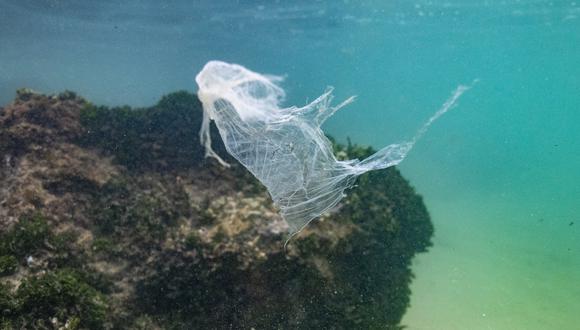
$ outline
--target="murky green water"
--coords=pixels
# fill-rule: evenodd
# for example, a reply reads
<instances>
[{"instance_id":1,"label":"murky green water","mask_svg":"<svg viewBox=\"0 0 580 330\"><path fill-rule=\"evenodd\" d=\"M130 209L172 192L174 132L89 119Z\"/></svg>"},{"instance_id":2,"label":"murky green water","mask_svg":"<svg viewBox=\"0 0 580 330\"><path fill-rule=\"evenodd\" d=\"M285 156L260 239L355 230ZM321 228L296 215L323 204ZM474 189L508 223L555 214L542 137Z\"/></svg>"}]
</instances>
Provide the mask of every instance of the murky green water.
<instances>
[{"instance_id":1,"label":"murky green water","mask_svg":"<svg viewBox=\"0 0 580 330\"><path fill-rule=\"evenodd\" d=\"M435 111L458 84L481 81L460 100L460 104L433 127L400 167L424 198L435 222L436 234L432 250L416 259L412 301L403 323L414 329L572 329L577 327L580 290L580 71L580 2L570 1L280 1L179 1L162 5L152 1L106 1L83 4L72 1L0 1L0 104L8 103L17 87L26 86L46 92L73 89L96 103L146 105L154 103L161 94L180 89L195 91L193 77L206 61L216 59L239 63L259 72L287 75L288 104L301 104L319 95L328 84L334 86L339 97L358 95L357 102L336 115L325 125L328 132L343 141L349 136L353 141L378 147L410 137L424 120Z\"/></svg>"}]
</instances>

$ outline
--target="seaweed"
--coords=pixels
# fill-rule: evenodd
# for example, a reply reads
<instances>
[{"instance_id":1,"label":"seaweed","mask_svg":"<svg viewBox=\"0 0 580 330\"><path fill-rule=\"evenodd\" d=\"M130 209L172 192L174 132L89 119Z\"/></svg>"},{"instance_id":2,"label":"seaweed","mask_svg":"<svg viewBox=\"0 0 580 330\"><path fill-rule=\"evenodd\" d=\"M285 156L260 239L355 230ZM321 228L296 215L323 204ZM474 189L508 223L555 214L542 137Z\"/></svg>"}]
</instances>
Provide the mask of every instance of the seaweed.
<instances>
[{"instance_id":1,"label":"seaweed","mask_svg":"<svg viewBox=\"0 0 580 330\"><path fill-rule=\"evenodd\" d=\"M1 256L0 257L0 276L10 275L16 272L18 268L18 260L15 256L11 255L3 255Z\"/></svg>"},{"instance_id":2,"label":"seaweed","mask_svg":"<svg viewBox=\"0 0 580 330\"><path fill-rule=\"evenodd\" d=\"M58 324L63 325L67 324L70 329L72 324L78 327L94 329L105 329L107 318L107 304L103 294L86 282L78 272L68 269L63 269L36 276L26 277L14 293L7 293L5 289L0 295L4 295L11 309L3 317L3 321L10 324L14 328L29 328L33 329L50 328Z\"/></svg>"},{"instance_id":3,"label":"seaweed","mask_svg":"<svg viewBox=\"0 0 580 330\"><path fill-rule=\"evenodd\" d=\"M192 213L187 194L178 186L166 191L161 191L147 187L139 187L143 190L130 191L129 186L130 177L115 177L105 184L100 194L93 195L90 212L95 231L100 236L108 237L114 240L123 238L128 233L137 238L147 241L164 238L168 229L176 225L180 217L187 217Z\"/></svg>"},{"instance_id":4,"label":"seaweed","mask_svg":"<svg viewBox=\"0 0 580 330\"><path fill-rule=\"evenodd\" d=\"M56 234L52 231L46 218L37 213L37 214L21 217L12 229L0 235L0 274L8 275L15 272L19 266L19 262L29 257L36 256L48 256L47 262L50 267L55 268L68 266L73 267L82 264L81 260L81 256L76 253L72 244L76 241L77 237L76 233L69 231Z\"/></svg>"},{"instance_id":5,"label":"seaweed","mask_svg":"<svg viewBox=\"0 0 580 330\"><path fill-rule=\"evenodd\" d=\"M204 158L202 148L199 142L198 128L201 127L202 108L197 96L182 90L162 97L160 101L154 106L149 108L113 107L98 106L88 103L81 111L81 122L87 131L77 142L83 146L98 147L108 154L113 155L116 161L131 169L147 169L190 168L201 162ZM224 148L216 134L216 140L215 148L224 152Z\"/></svg>"},{"instance_id":6,"label":"seaweed","mask_svg":"<svg viewBox=\"0 0 580 330\"><path fill-rule=\"evenodd\" d=\"M19 258L24 257L37 250L46 246L47 240L52 237L46 220L41 215L35 214L37 215L22 217L12 230L5 233L0 236L0 255L12 255Z\"/></svg>"},{"instance_id":7,"label":"seaweed","mask_svg":"<svg viewBox=\"0 0 580 330\"><path fill-rule=\"evenodd\" d=\"M108 279L86 266L78 252L74 251L73 244L76 240L76 235L71 232L55 234L46 218L39 214L24 216L9 230L0 235L0 276L15 274L20 266L18 261L33 254L44 260L47 268L37 272L33 270L22 278L19 286L14 290L6 282L0 282L0 324L2 329L25 328L36 329L51 328L56 325L67 326L67 329L75 329L75 325L79 327L95 329L104 328L107 317L103 294L110 291L112 284Z\"/></svg>"}]
</instances>

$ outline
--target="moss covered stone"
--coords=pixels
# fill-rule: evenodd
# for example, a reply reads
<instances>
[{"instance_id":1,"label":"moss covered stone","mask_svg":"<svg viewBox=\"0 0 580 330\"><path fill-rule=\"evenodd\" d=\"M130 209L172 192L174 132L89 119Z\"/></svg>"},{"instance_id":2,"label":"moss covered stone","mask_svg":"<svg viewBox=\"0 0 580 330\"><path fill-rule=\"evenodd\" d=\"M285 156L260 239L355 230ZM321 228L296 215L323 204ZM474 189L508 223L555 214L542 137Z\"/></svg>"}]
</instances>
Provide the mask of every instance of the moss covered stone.
<instances>
[{"instance_id":1,"label":"moss covered stone","mask_svg":"<svg viewBox=\"0 0 580 330\"><path fill-rule=\"evenodd\" d=\"M136 303L144 313L154 315L165 324L177 321L183 327L226 328L231 326L243 328L344 329L397 329L409 302L412 274L410 266L412 256L429 248L433 229L427 211L420 198L395 168L362 175L356 188L349 191L338 212L311 223L308 228L289 243L288 252L270 250L266 259L253 259L248 266L241 255L223 253L218 261L212 255L229 239L218 227L210 242L204 241L196 234L190 234L185 240L185 252L167 254L153 265L155 272L138 283ZM346 157L365 157L374 152L372 148L335 144L336 153L344 152ZM218 223L222 220L219 210L212 210L213 219L205 224ZM249 240L256 240L260 237L250 236Z\"/></svg>"},{"instance_id":2,"label":"moss covered stone","mask_svg":"<svg viewBox=\"0 0 580 330\"><path fill-rule=\"evenodd\" d=\"M394 167L362 176L337 207L310 224L284 248L287 228L263 186L231 158L232 168L225 169L205 159L198 135L202 117L200 104L195 95L185 92L170 93L151 108L103 107L92 105L70 93L52 97L22 92L16 102L0 111L0 158L9 160L0 162L0 199L3 203L0 214L0 329L76 328L81 329L239 329L397 329L410 300L411 258L429 247L433 229L422 199ZM333 142L338 159L363 158L374 150L349 143L344 145ZM214 149L227 158L218 134L213 130Z\"/></svg>"}]
</instances>

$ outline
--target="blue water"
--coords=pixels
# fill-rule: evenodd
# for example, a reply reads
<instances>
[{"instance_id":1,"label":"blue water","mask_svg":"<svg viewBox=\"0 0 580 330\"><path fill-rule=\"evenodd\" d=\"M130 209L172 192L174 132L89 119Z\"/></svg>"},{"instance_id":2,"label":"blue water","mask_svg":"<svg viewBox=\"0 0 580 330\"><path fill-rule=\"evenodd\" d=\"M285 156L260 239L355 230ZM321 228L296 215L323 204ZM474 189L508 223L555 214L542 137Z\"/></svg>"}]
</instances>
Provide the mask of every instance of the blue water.
<instances>
[{"instance_id":1,"label":"blue water","mask_svg":"<svg viewBox=\"0 0 580 330\"><path fill-rule=\"evenodd\" d=\"M329 85L334 86L338 99L358 94L357 102L339 112L324 127L341 141L349 137L355 142L379 147L411 137L422 122L435 112L456 86L479 79L479 83L461 98L459 105L434 125L400 167L424 198L436 226L435 247L415 260L412 304L403 322L411 329L572 329L577 327L580 291L580 113L580 1L470 1L311 1L171 1L64 1L0 0L0 105L10 101L17 87L27 86L47 93L70 89L99 104L151 105L163 94L179 89L196 90L193 78L207 60L216 59L243 64L254 71L286 75L287 104L302 104L318 96Z\"/></svg>"}]
</instances>

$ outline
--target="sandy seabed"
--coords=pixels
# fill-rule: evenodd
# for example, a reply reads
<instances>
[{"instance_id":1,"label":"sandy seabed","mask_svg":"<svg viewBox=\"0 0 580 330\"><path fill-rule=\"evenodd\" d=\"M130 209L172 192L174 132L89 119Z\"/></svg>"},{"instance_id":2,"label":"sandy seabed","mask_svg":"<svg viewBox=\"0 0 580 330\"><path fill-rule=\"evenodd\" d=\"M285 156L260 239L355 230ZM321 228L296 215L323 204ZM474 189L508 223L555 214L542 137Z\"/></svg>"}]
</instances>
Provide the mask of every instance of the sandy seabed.
<instances>
[{"instance_id":1,"label":"sandy seabed","mask_svg":"<svg viewBox=\"0 0 580 330\"><path fill-rule=\"evenodd\" d=\"M413 267L416 277L412 285L411 307L407 312L402 323L412 330L499 329L573 329L578 326L578 301L580 276L578 230L569 220L536 218L492 201L478 201L457 200L452 203L440 202L427 203L432 213L436 229L434 244L429 253L416 256Z\"/></svg>"}]
</instances>

